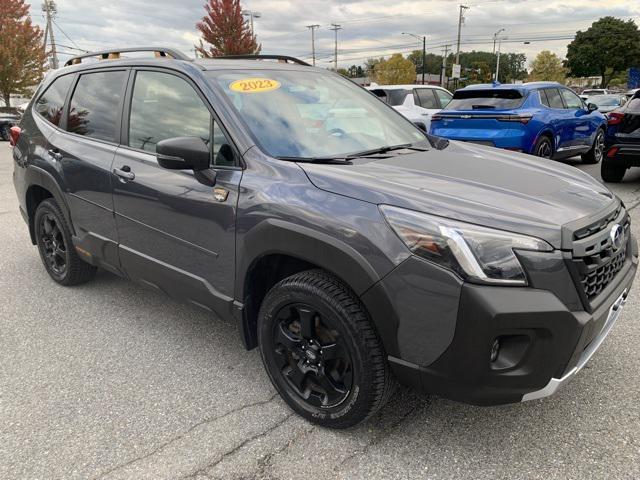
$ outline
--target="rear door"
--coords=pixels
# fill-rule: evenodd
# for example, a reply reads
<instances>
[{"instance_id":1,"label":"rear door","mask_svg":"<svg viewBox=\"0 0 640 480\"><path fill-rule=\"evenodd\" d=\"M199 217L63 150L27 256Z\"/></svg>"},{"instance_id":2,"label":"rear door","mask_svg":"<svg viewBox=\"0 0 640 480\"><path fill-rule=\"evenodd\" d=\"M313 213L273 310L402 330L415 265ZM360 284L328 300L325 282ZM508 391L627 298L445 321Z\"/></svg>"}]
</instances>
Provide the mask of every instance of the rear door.
<instances>
[{"instance_id":1,"label":"rear door","mask_svg":"<svg viewBox=\"0 0 640 480\"><path fill-rule=\"evenodd\" d=\"M114 202L120 245L120 258L126 272L131 278L164 291L171 295L219 312L228 309L233 299L235 260L235 221L239 186L242 173L235 148L203 95L191 80L174 72L156 69L138 69L129 86L123 124L123 144L117 153L113 168ZM211 146L211 167L218 174L215 187L208 185L188 170L169 170L159 167L156 156L156 144L161 140L181 136L199 137Z\"/></svg>"},{"instance_id":2,"label":"rear door","mask_svg":"<svg viewBox=\"0 0 640 480\"><path fill-rule=\"evenodd\" d=\"M623 108L623 115L617 127L615 138L617 143L627 143L640 144L640 97L636 97L629 101Z\"/></svg>"},{"instance_id":3,"label":"rear door","mask_svg":"<svg viewBox=\"0 0 640 480\"><path fill-rule=\"evenodd\" d=\"M117 251L117 235L114 215L111 178L111 168L120 138L120 115L128 74L126 69L115 69L82 73L78 75L67 106L66 122L63 127L67 131L55 130L49 138L49 153L57 162L64 178L69 206L76 235L76 245L83 254L92 256L101 266L111 270L119 270Z\"/></svg>"}]
</instances>

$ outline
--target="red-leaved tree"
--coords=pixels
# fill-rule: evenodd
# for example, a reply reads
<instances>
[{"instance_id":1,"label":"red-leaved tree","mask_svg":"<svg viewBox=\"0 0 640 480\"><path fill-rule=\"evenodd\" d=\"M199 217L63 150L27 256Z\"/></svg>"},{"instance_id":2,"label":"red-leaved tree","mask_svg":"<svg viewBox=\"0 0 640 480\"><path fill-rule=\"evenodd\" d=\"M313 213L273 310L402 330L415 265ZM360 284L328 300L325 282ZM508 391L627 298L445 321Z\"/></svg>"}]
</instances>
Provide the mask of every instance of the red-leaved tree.
<instances>
[{"instance_id":1,"label":"red-leaved tree","mask_svg":"<svg viewBox=\"0 0 640 480\"><path fill-rule=\"evenodd\" d=\"M195 47L200 54L206 58L229 55L258 54L261 48L250 28L244 21L240 4L240 0L208 0L205 6L206 14L201 21L196 24L196 28L202 33L203 41L210 45L205 45L201 39L200 45Z\"/></svg>"},{"instance_id":2,"label":"red-leaved tree","mask_svg":"<svg viewBox=\"0 0 640 480\"><path fill-rule=\"evenodd\" d=\"M43 33L38 26L33 25L29 16L29 6L25 4L24 0L0 0L0 94L8 108L11 94L27 94L28 88L37 84L41 79L46 58L43 46Z\"/></svg>"}]
</instances>

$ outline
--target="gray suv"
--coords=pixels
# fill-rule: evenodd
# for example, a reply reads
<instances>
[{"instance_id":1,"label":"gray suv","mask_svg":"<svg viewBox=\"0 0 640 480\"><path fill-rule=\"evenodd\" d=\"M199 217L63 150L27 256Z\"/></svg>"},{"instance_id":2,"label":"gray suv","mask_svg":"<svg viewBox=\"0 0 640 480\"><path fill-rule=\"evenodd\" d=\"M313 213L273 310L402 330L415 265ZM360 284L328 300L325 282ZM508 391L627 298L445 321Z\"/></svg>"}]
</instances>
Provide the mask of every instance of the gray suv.
<instances>
[{"instance_id":1,"label":"gray suv","mask_svg":"<svg viewBox=\"0 0 640 480\"><path fill-rule=\"evenodd\" d=\"M153 48L155 59L125 58L127 51L98 52L73 59L43 82L18 126L12 129L15 186L22 215L51 279L69 287L91 279L99 267L210 311L236 324L246 349L259 348L271 382L291 408L312 422L339 429L353 425L375 413L392 393L395 381L459 401L485 405L524 401L549 395L577 372L598 348L619 316L637 269L638 253L625 206L599 182L572 167L521 154L430 137L371 94L338 75L287 57L224 58L192 61L172 50Z\"/></svg>"}]
</instances>

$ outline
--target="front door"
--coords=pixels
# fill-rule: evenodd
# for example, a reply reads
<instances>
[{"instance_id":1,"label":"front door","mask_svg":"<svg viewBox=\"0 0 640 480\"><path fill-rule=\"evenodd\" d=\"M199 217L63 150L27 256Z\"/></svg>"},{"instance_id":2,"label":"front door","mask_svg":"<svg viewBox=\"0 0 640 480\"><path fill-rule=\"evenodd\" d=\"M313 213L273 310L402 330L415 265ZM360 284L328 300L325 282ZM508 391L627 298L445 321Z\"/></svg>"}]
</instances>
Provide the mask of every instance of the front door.
<instances>
[{"instance_id":1,"label":"front door","mask_svg":"<svg viewBox=\"0 0 640 480\"><path fill-rule=\"evenodd\" d=\"M580 98L574 93L567 89L561 89L561 94L565 103L566 108L569 114L569 119L572 135L571 148L576 154L582 152L591 147L592 142L592 137L595 132L595 128L592 116Z\"/></svg>"},{"instance_id":2,"label":"front door","mask_svg":"<svg viewBox=\"0 0 640 480\"><path fill-rule=\"evenodd\" d=\"M233 300L235 259L235 221L239 187L242 171L238 166L238 155L201 94L186 78L166 71L138 70L131 87L129 116L124 120L123 145L118 149L113 167L114 203L120 246L120 258L124 269L130 277L172 295L221 313L229 308ZM191 170L166 170L159 166L155 155L156 145L160 140L182 136L192 136L202 138L211 148L211 167L217 174L215 188L198 179Z\"/></svg>"}]
</instances>

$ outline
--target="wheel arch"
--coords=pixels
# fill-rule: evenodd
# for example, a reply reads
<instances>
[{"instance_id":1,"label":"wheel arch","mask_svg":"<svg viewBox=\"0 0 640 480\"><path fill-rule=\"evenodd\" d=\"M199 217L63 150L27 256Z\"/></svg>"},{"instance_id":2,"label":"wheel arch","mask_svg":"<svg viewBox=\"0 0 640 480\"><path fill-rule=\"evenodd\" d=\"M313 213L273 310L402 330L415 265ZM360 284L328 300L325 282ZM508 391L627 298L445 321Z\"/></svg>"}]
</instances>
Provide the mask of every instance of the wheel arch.
<instances>
[{"instance_id":1,"label":"wheel arch","mask_svg":"<svg viewBox=\"0 0 640 480\"><path fill-rule=\"evenodd\" d=\"M554 154L557 151L556 138L552 128L548 125L545 125L538 133L535 137L533 142L531 148L530 154L535 154L535 148L538 141L541 137L547 137L551 142Z\"/></svg>"},{"instance_id":2,"label":"wheel arch","mask_svg":"<svg viewBox=\"0 0 640 480\"><path fill-rule=\"evenodd\" d=\"M74 234L73 224L71 218L69 208L62 191L58 184L52 175L46 171L38 167L32 166L28 166L25 175L25 183L28 185L25 191L25 203L27 210L29 231L32 244L36 245L34 219L36 210L39 204L47 198L53 198L58 204L71 230L72 234Z\"/></svg>"},{"instance_id":3,"label":"wheel arch","mask_svg":"<svg viewBox=\"0 0 640 480\"><path fill-rule=\"evenodd\" d=\"M310 228L276 219L271 219L263 222L245 237L243 252L239 254L238 268L236 278L236 298L242 302L244 307L239 321L241 337L246 348L251 349L257 346L257 319L260 306L268 291L282 279L301 271L319 268L331 274L343 282L359 297L382 277L369 263L366 259L347 244L322 232L318 232Z\"/></svg>"}]
</instances>

